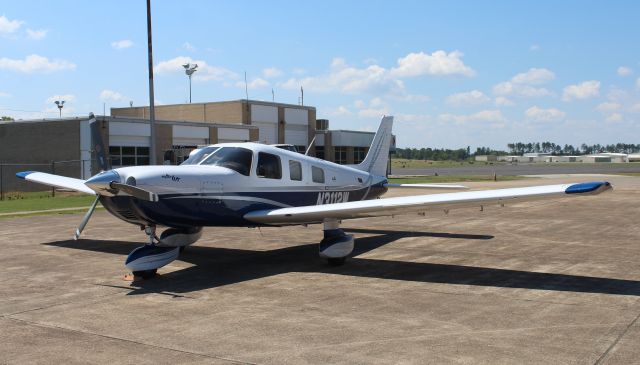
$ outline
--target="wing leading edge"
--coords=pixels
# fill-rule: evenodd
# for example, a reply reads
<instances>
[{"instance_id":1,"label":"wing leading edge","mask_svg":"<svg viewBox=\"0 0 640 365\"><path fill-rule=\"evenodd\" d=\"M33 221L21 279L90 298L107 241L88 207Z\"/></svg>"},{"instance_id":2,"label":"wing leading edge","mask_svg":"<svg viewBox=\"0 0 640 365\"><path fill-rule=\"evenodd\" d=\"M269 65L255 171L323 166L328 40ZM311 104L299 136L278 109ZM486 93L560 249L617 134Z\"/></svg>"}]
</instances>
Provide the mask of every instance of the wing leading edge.
<instances>
[{"instance_id":1,"label":"wing leading edge","mask_svg":"<svg viewBox=\"0 0 640 365\"><path fill-rule=\"evenodd\" d=\"M613 188L609 182L591 182L587 183L549 185L518 188L422 195L330 204L255 211L247 213L244 218L255 223L275 225L285 225L322 222L324 218L341 219L347 219L380 216L387 216L421 212L437 209L451 209L467 207L477 207L483 205L500 204L556 197L598 194Z\"/></svg>"}]
</instances>

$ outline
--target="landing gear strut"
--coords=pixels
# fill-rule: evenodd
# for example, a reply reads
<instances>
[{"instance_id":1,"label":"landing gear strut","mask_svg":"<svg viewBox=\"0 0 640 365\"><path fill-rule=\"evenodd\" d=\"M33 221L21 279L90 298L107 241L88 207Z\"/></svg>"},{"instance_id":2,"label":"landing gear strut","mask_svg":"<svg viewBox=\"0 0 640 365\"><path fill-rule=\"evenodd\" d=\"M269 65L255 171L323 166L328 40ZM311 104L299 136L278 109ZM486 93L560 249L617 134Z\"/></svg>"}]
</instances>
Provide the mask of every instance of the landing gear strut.
<instances>
[{"instance_id":1,"label":"landing gear strut","mask_svg":"<svg viewBox=\"0 0 640 365\"><path fill-rule=\"evenodd\" d=\"M353 235L345 234L343 230L339 228L340 221L333 219L326 219L323 223L324 238L319 245L319 251L320 257L325 258L331 266L339 266L343 264L349 254L353 251L354 245L354 240Z\"/></svg>"}]
</instances>

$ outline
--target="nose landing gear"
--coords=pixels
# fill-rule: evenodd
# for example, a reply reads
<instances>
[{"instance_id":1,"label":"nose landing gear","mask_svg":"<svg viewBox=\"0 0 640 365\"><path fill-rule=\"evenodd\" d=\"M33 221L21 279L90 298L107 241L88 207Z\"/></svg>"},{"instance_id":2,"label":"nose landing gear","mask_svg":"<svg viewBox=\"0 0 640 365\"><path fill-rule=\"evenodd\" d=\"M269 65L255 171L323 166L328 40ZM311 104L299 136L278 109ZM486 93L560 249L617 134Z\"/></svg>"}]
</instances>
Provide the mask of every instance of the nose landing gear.
<instances>
[{"instance_id":1,"label":"nose landing gear","mask_svg":"<svg viewBox=\"0 0 640 365\"><path fill-rule=\"evenodd\" d=\"M180 251L180 247L167 247L156 245L160 241L155 233L156 226L149 226L145 228L145 232L149 238L149 243L133 250L128 256L125 262L125 266L132 271L134 277L138 277L146 279L150 278L156 275L157 269L166 265L175 260L178 256Z\"/></svg>"}]
</instances>

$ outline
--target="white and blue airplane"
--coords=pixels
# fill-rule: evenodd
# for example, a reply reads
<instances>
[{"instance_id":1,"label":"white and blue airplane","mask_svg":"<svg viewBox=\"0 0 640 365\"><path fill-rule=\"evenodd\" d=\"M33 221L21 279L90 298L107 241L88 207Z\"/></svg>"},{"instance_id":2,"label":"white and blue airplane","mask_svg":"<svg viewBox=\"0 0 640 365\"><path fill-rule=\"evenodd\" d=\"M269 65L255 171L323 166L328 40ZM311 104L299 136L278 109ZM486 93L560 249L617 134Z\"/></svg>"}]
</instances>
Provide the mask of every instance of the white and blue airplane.
<instances>
[{"instance_id":1,"label":"white and blue airplane","mask_svg":"<svg viewBox=\"0 0 640 365\"><path fill-rule=\"evenodd\" d=\"M319 244L319 254L333 265L341 265L354 248L354 238L340 230L341 220L367 217L415 214L466 207L480 208L492 204L597 194L613 188L609 182L592 182L477 191L469 191L387 198L379 198L391 187L459 189L465 186L438 184L389 184L386 177L393 118L387 115L382 120L364 161L356 165L340 165L273 146L255 143L221 143L193 150L188 159L178 166L140 166L109 169L98 123L91 123L94 144L103 172L85 180L32 171L21 172L16 175L26 180L94 195L96 199L76 230L75 239L79 238L99 201L113 216L142 228L148 237L148 244L137 248L128 255L125 265L136 276L151 277L160 268L176 259L183 248L201 239L203 227L220 226L248 227L297 225L323 223L324 238ZM159 237L155 234L157 227L166 227Z\"/></svg>"}]
</instances>

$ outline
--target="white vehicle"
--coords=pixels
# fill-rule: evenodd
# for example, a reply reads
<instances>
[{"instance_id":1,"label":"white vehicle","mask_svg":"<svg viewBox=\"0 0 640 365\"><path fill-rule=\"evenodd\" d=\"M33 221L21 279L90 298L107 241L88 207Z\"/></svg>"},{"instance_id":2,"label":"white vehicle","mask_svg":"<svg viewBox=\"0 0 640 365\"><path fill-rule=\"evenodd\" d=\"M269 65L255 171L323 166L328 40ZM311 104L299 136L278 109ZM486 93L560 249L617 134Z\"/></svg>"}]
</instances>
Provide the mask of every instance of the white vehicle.
<instances>
[{"instance_id":1,"label":"white vehicle","mask_svg":"<svg viewBox=\"0 0 640 365\"><path fill-rule=\"evenodd\" d=\"M437 184L389 184L385 176L394 117L388 116L383 118L367 155L362 163L348 166L340 165L276 147L257 143L222 143L195 149L180 166L140 166L109 169L104 154L98 154L103 172L84 180L37 172L20 172L17 176L30 181L96 195L96 200L85 216L75 234L77 240L99 201L114 216L143 228L148 236L149 243L132 251L124 264L136 275L145 277L155 274L156 270L177 258L182 247L192 244L201 238L203 226L278 226L323 223L324 238L319 244L319 254L334 265L341 265L354 248L354 236L345 234L339 227L341 220L377 216L387 216L466 207L480 207L491 204L547 198L595 194L611 189L609 182L594 182L479 191L471 191L389 198L379 198L391 187L459 189L465 186ZM91 123L96 151L105 151L96 123ZM156 235L156 227L168 227L160 236Z\"/></svg>"}]
</instances>

